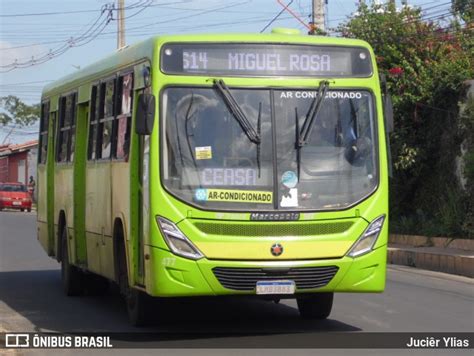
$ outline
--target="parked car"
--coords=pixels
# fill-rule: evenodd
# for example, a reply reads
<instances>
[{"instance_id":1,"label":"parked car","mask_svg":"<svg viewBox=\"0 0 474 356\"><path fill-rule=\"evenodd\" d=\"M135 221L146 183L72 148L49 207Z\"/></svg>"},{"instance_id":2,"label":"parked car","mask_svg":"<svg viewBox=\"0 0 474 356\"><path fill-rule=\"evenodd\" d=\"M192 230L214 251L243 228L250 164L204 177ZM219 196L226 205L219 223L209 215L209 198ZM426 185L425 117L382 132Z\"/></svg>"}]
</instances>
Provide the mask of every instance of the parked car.
<instances>
[{"instance_id":1,"label":"parked car","mask_svg":"<svg viewBox=\"0 0 474 356\"><path fill-rule=\"evenodd\" d=\"M0 183L0 210L7 209L18 209L22 211L26 210L30 213L32 206L32 198L30 194L26 185L21 183Z\"/></svg>"}]
</instances>

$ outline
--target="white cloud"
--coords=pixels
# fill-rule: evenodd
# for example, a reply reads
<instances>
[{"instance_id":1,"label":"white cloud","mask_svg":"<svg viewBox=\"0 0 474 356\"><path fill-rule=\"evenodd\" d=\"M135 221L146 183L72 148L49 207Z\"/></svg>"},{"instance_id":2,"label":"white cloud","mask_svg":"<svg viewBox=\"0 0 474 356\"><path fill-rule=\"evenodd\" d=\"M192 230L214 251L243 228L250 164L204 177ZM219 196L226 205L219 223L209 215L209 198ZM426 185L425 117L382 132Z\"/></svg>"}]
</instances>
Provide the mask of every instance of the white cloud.
<instances>
[{"instance_id":1,"label":"white cloud","mask_svg":"<svg viewBox=\"0 0 474 356\"><path fill-rule=\"evenodd\" d=\"M16 59L19 62L25 62L31 59L32 56L37 57L40 55L46 54L49 50L45 46L41 45L37 45L31 46L27 44L19 43L13 43L5 41L0 40L0 66L6 66L15 62ZM6 69L5 67L1 69Z\"/></svg>"}]
</instances>

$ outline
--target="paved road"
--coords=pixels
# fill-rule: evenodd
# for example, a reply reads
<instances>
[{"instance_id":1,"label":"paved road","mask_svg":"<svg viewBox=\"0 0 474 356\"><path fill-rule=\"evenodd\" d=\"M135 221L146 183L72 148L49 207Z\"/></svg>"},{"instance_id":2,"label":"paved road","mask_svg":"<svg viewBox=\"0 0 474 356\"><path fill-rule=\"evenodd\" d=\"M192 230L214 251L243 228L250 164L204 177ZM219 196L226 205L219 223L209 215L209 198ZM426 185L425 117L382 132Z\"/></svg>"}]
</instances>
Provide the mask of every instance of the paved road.
<instances>
[{"instance_id":1,"label":"paved road","mask_svg":"<svg viewBox=\"0 0 474 356\"><path fill-rule=\"evenodd\" d=\"M157 325L145 330L159 333L159 340L170 346L200 340L208 346L221 345L238 340L249 345L257 343L263 338L279 338L290 335L309 338L315 333L327 331L426 332L474 332L474 284L473 279L391 265L388 270L388 281L386 291L382 294L337 294L330 319L322 322L304 321L299 318L295 302L291 300L283 301L279 304L255 300L239 299L202 299L169 305ZM0 328L9 331L109 331L132 332L141 330L128 325L124 306L119 297L113 293L100 297L65 297L61 291L59 264L46 256L36 239L35 213L0 212Z\"/></svg>"}]
</instances>

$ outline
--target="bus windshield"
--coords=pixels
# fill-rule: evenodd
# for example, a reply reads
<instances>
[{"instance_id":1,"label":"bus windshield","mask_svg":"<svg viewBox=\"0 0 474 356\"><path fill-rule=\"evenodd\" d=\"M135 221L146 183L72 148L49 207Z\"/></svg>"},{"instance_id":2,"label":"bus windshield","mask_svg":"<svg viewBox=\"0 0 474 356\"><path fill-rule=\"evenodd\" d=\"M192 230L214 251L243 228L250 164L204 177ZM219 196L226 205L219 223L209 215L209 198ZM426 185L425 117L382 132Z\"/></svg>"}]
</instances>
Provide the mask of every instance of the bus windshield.
<instances>
[{"instance_id":1,"label":"bus windshield","mask_svg":"<svg viewBox=\"0 0 474 356\"><path fill-rule=\"evenodd\" d=\"M331 88L326 92L319 111L314 118L311 133L304 145L299 145L301 129L318 94L317 90L229 89L236 103L260 138L258 143L252 142L216 88L167 87L162 93L162 130L163 134L162 177L164 187L179 199L204 209L241 211L264 210L322 210L341 209L357 203L375 190L378 181L376 158L376 148L373 100L370 92L361 90L338 90Z\"/></svg>"}]
</instances>

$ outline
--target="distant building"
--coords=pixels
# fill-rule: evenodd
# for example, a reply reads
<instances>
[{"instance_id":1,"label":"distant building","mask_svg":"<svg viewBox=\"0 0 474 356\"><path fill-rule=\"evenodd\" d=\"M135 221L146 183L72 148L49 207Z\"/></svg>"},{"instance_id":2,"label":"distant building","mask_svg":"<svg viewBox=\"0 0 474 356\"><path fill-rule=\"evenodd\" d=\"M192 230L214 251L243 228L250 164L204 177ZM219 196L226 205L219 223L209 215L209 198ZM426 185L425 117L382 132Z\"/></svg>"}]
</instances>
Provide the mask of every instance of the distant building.
<instances>
[{"instance_id":1,"label":"distant building","mask_svg":"<svg viewBox=\"0 0 474 356\"><path fill-rule=\"evenodd\" d=\"M36 182L37 155L38 151L38 140L34 140L18 144L0 145L0 182L19 182L27 184L30 176L33 176Z\"/></svg>"}]
</instances>

